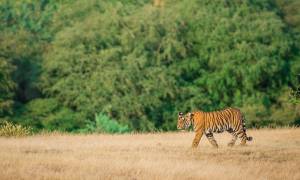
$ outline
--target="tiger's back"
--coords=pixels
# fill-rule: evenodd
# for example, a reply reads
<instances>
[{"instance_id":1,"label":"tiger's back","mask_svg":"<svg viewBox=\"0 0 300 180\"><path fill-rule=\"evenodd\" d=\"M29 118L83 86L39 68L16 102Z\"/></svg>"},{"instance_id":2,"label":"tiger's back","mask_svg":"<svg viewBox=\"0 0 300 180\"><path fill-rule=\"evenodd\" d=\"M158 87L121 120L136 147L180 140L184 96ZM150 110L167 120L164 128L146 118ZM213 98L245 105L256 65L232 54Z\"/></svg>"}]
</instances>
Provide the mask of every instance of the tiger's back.
<instances>
[{"instance_id":1,"label":"tiger's back","mask_svg":"<svg viewBox=\"0 0 300 180\"><path fill-rule=\"evenodd\" d=\"M210 132L217 133L221 133L225 131L236 131L238 128L243 126L244 125L242 113L241 114L240 110L233 108L228 108L223 110L210 112L203 112L203 119L204 127L205 131Z\"/></svg>"}]
</instances>

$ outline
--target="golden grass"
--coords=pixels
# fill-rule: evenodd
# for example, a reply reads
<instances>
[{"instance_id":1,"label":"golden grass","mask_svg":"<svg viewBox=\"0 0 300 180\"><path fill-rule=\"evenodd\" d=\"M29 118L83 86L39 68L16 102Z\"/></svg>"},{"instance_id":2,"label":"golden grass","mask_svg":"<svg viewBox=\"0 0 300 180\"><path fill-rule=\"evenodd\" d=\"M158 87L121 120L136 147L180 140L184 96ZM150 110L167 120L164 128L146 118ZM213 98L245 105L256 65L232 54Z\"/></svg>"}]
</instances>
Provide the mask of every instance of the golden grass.
<instances>
[{"instance_id":1,"label":"golden grass","mask_svg":"<svg viewBox=\"0 0 300 180\"><path fill-rule=\"evenodd\" d=\"M245 147L237 146L230 148L225 145L230 139L230 134L224 133L215 136L220 146L219 150L211 147L206 138L202 138L200 145L196 150L191 150L190 148L194 133L170 133L119 135L42 135L20 138L0 138L0 179L256 179L300 179L300 129L292 128L290 129L274 129L252 130L248 131L249 135L253 136L254 140Z\"/></svg>"},{"instance_id":2,"label":"golden grass","mask_svg":"<svg viewBox=\"0 0 300 180\"><path fill-rule=\"evenodd\" d=\"M24 127L20 125L17 125L7 121L4 121L4 122L0 124L0 136L9 137L13 136L16 137L27 136L31 134L32 130L32 129L28 127Z\"/></svg>"}]
</instances>

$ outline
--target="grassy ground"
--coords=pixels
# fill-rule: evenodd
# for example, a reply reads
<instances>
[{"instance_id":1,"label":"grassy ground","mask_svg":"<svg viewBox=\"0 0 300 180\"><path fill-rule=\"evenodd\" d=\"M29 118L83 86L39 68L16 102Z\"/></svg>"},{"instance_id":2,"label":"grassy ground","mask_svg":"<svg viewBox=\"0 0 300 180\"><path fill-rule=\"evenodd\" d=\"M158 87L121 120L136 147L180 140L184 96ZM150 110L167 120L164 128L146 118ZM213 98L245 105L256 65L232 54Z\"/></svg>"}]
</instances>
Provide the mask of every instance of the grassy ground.
<instances>
[{"instance_id":1,"label":"grassy ground","mask_svg":"<svg viewBox=\"0 0 300 180\"><path fill-rule=\"evenodd\" d=\"M3 179L290 179L300 179L300 129L277 129L271 130L266 129L262 130L251 130L247 133L255 139L245 147L237 146L230 148L225 145L230 139L230 134L224 133L215 136L220 145L220 149L213 149L204 137L201 141L199 147L195 150L190 149L191 144L194 134L182 132L176 133L143 134L127 135L61 135L57 134L49 135L40 135L31 137L19 138L0 138L0 178Z\"/></svg>"}]
</instances>

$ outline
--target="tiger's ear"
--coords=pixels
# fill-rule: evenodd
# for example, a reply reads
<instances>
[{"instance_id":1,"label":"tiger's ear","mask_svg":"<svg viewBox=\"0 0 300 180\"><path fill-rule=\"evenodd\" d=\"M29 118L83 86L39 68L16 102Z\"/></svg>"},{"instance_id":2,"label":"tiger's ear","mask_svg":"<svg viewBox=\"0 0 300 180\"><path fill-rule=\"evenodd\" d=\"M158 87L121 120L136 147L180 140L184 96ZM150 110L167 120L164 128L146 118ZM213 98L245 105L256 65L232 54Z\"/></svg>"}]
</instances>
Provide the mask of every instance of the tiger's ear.
<instances>
[{"instance_id":1,"label":"tiger's ear","mask_svg":"<svg viewBox=\"0 0 300 180\"><path fill-rule=\"evenodd\" d=\"M183 116L183 113L181 112L178 113L179 116Z\"/></svg>"},{"instance_id":2,"label":"tiger's ear","mask_svg":"<svg viewBox=\"0 0 300 180\"><path fill-rule=\"evenodd\" d=\"M191 113L192 118L194 115L194 113Z\"/></svg>"}]
</instances>

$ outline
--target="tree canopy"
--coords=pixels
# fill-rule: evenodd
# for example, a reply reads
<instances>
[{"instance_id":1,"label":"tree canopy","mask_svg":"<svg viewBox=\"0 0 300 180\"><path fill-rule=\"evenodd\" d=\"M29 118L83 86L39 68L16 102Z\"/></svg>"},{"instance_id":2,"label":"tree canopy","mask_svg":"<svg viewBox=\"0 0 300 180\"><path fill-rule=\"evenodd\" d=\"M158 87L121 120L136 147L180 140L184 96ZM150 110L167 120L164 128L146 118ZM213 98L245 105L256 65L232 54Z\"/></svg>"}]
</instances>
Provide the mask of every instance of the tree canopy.
<instances>
[{"instance_id":1,"label":"tree canopy","mask_svg":"<svg viewBox=\"0 0 300 180\"><path fill-rule=\"evenodd\" d=\"M230 106L239 107L246 115L248 126L261 126L296 125L300 120L300 106L288 101L290 89L298 86L300 78L299 32L299 14L288 9L300 5L295 1L285 2L281 1L235 0L231 1L223 0L212 1L204 0L188 0L164 1L162 6L153 6L152 1L120 0L109 1L93 0L87 2L82 0L76 1L29 0L20 2L1 1L0 26L1 35L0 48L0 116L40 129L71 131L81 128L98 113L102 113L135 130L148 131L160 129L171 130L175 128L177 111L214 110Z\"/></svg>"}]
</instances>

